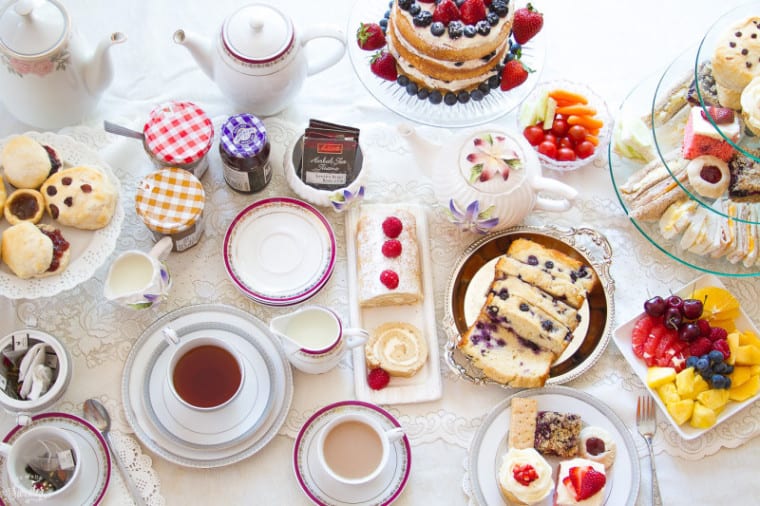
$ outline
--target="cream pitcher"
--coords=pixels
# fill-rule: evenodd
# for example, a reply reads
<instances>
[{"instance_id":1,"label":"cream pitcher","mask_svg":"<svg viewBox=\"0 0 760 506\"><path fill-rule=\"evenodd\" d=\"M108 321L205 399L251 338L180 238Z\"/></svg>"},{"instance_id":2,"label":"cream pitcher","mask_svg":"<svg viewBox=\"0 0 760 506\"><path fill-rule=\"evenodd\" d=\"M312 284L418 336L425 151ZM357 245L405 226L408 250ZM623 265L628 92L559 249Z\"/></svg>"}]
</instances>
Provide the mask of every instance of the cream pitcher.
<instances>
[{"instance_id":1,"label":"cream pitcher","mask_svg":"<svg viewBox=\"0 0 760 506\"><path fill-rule=\"evenodd\" d=\"M110 266L104 285L104 295L107 299L134 309L143 309L148 308L164 300L168 295L172 282L170 274L164 261L172 249L172 238L166 235L158 241L148 253L136 249L126 251L119 255Z\"/></svg>"},{"instance_id":2,"label":"cream pitcher","mask_svg":"<svg viewBox=\"0 0 760 506\"><path fill-rule=\"evenodd\" d=\"M241 7L226 19L214 40L209 40L181 29L174 32L173 41L187 48L205 73L216 83L224 94L243 110L261 116L273 115L285 108L299 92L306 77L322 71L338 62L345 52L345 36L339 29L327 26L315 26L300 32L296 29L292 20L280 9L271 5L255 3ZM316 38L331 38L341 43L332 48L327 48L318 60L308 61L304 49L305 45Z\"/></svg>"},{"instance_id":3,"label":"cream pitcher","mask_svg":"<svg viewBox=\"0 0 760 506\"><path fill-rule=\"evenodd\" d=\"M293 312L273 318L270 322L270 330L279 337L288 359L294 367L304 372L315 374L327 372L338 364L346 351L364 344L369 336L367 331L357 328L344 328L340 317L332 310L326 307L315 305L308 305L300 308Z\"/></svg>"},{"instance_id":4,"label":"cream pitcher","mask_svg":"<svg viewBox=\"0 0 760 506\"><path fill-rule=\"evenodd\" d=\"M17 119L36 128L52 130L79 123L94 110L103 92L113 79L109 48L126 40L126 36L118 31L99 43L92 53L72 26L70 15L58 0L18 0L5 3L0 10L0 99L7 110Z\"/></svg>"}]
</instances>

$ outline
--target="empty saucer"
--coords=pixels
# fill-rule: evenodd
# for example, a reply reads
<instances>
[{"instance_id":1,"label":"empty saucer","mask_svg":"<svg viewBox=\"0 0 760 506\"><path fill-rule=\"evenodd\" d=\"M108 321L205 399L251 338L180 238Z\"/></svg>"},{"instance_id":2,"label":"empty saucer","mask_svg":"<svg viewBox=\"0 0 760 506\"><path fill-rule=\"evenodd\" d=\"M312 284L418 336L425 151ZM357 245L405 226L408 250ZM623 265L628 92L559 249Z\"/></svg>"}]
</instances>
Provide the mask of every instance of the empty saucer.
<instances>
[{"instance_id":1,"label":"empty saucer","mask_svg":"<svg viewBox=\"0 0 760 506\"><path fill-rule=\"evenodd\" d=\"M337 415L347 412L362 412L371 416L383 427L389 429L400 426L399 422L389 413L381 408L372 404L359 401L342 401L324 407L309 418L299 432L295 443L293 457L294 471L300 487L306 495L314 504L336 506L389 505L401 494L408 480L411 467L411 451L409 442L406 436L390 444L390 458L387 466L378 477L363 485L346 485L328 477L318 469L317 443L320 431Z\"/></svg>"}]
</instances>

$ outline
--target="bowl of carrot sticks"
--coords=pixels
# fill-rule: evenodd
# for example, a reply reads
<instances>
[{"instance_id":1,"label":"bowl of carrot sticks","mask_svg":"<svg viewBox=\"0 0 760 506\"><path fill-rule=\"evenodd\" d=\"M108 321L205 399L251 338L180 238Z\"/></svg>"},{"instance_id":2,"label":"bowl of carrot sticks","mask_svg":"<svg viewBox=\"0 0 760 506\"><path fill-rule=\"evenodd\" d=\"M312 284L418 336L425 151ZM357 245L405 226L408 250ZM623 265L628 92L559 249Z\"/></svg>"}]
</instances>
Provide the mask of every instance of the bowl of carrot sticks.
<instances>
[{"instance_id":1,"label":"bowl of carrot sticks","mask_svg":"<svg viewBox=\"0 0 760 506\"><path fill-rule=\"evenodd\" d=\"M606 148L611 130L612 120L604 100L585 85L567 81L549 81L537 85L523 103L517 116L518 126L524 136L537 152L542 165L546 169L564 172L576 170L590 163Z\"/></svg>"}]
</instances>

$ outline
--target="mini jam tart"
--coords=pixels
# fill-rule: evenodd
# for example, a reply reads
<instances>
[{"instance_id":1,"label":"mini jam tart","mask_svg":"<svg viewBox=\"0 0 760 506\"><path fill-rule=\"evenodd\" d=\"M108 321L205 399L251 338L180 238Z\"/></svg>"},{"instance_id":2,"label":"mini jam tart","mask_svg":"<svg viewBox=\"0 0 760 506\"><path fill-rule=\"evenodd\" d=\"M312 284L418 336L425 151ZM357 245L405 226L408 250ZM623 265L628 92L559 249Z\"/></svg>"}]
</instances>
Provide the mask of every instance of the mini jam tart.
<instances>
[{"instance_id":1,"label":"mini jam tart","mask_svg":"<svg viewBox=\"0 0 760 506\"><path fill-rule=\"evenodd\" d=\"M711 155L703 155L690 160L686 168L689 182L696 192L703 197L712 198L720 198L726 191L730 181L730 174L728 164L721 159Z\"/></svg>"},{"instance_id":2,"label":"mini jam tart","mask_svg":"<svg viewBox=\"0 0 760 506\"><path fill-rule=\"evenodd\" d=\"M18 189L9 196L4 207L4 215L9 224L14 225L23 221L28 221L35 224L39 223L43 216L45 207L44 199L42 195L39 191L30 189Z\"/></svg>"},{"instance_id":3,"label":"mini jam tart","mask_svg":"<svg viewBox=\"0 0 760 506\"><path fill-rule=\"evenodd\" d=\"M616 455L616 445L610 434L605 430L599 427L593 426L587 426L582 429L580 435L580 455L585 458L603 464L607 470L613 465Z\"/></svg>"}]
</instances>

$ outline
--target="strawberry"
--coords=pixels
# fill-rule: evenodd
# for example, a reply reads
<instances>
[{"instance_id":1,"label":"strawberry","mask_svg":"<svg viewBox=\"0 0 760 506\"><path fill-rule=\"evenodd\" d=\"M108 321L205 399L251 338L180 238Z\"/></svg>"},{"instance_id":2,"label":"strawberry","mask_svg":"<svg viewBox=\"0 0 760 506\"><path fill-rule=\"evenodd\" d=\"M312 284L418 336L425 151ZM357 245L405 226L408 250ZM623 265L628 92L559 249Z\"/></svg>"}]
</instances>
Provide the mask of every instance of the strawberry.
<instances>
[{"instance_id":1,"label":"strawberry","mask_svg":"<svg viewBox=\"0 0 760 506\"><path fill-rule=\"evenodd\" d=\"M380 275L380 279L381 283L389 289L392 290L398 287L399 281L399 276L395 271L391 270L383 270Z\"/></svg>"},{"instance_id":2,"label":"strawberry","mask_svg":"<svg viewBox=\"0 0 760 506\"><path fill-rule=\"evenodd\" d=\"M708 112L713 121L717 124L731 124L734 120L734 112L732 109L713 106L708 106ZM702 110L701 113L702 118L709 121L704 110Z\"/></svg>"},{"instance_id":3,"label":"strawberry","mask_svg":"<svg viewBox=\"0 0 760 506\"><path fill-rule=\"evenodd\" d=\"M360 23L360 27L357 29L356 36L357 42L359 47L364 50L374 50L382 48L386 43L386 39L381 27L376 23Z\"/></svg>"},{"instance_id":4,"label":"strawberry","mask_svg":"<svg viewBox=\"0 0 760 506\"><path fill-rule=\"evenodd\" d=\"M370 67L372 72L376 75L384 79L391 81L395 81L397 77L397 69L395 60L391 54L385 51L379 51L372 56Z\"/></svg>"},{"instance_id":5,"label":"strawberry","mask_svg":"<svg viewBox=\"0 0 760 506\"><path fill-rule=\"evenodd\" d=\"M530 2L526 7L517 9L514 14L512 31L516 42L520 44L524 44L534 37L543 27L543 14L535 9Z\"/></svg>"},{"instance_id":6,"label":"strawberry","mask_svg":"<svg viewBox=\"0 0 760 506\"><path fill-rule=\"evenodd\" d=\"M520 85L526 81L530 70L519 60L515 59L516 60L510 60L504 67L502 71L500 88L503 92L514 88Z\"/></svg>"},{"instance_id":7,"label":"strawberry","mask_svg":"<svg viewBox=\"0 0 760 506\"><path fill-rule=\"evenodd\" d=\"M395 238L399 236L403 228L403 225L399 218L394 216L390 216L384 220L382 224L383 231L387 237L391 238Z\"/></svg>"},{"instance_id":8,"label":"strawberry","mask_svg":"<svg viewBox=\"0 0 760 506\"><path fill-rule=\"evenodd\" d=\"M402 250L402 246L401 242L396 239L390 239L385 241L382 247L382 253L385 257L390 258L395 258L401 255Z\"/></svg>"},{"instance_id":9,"label":"strawberry","mask_svg":"<svg viewBox=\"0 0 760 506\"><path fill-rule=\"evenodd\" d=\"M380 368L377 368L370 370L367 377L367 381L370 388L374 390L380 390L384 388L389 384L390 378L388 372Z\"/></svg>"},{"instance_id":10,"label":"strawberry","mask_svg":"<svg viewBox=\"0 0 760 506\"><path fill-rule=\"evenodd\" d=\"M483 0L467 0L459 7L462 22L466 24L474 25L478 22L485 19L487 14L486 7Z\"/></svg>"},{"instance_id":11,"label":"strawberry","mask_svg":"<svg viewBox=\"0 0 760 506\"><path fill-rule=\"evenodd\" d=\"M442 0L436 7L433 12L433 22L440 22L447 26L451 21L458 20L461 18L460 12L453 0Z\"/></svg>"},{"instance_id":12,"label":"strawberry","mask_svg":"<svg viewBox=\"0 0 760 506\"><path fill-rule=\"evenodd\" d=\"M604 474L590 467L589 467L587 472L582 476L580 489L577 489L576 501L582 501L591 497L601 490L606 485L606 478Z\"/></svg>"}]
</instances>

